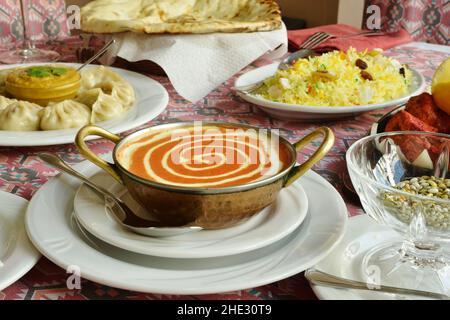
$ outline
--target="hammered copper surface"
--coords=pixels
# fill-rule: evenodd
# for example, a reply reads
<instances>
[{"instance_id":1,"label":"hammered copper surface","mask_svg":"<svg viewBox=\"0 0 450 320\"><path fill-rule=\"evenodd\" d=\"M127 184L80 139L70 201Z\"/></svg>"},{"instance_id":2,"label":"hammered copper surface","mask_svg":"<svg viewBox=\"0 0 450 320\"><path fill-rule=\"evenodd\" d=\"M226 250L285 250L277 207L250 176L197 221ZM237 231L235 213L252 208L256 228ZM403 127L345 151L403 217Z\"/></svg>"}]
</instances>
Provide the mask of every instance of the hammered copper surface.
<instances>
[{"instance_id":1,"label":"hammered copper surface","mask_svg":"<svg viewBox=\"0 0 450 320\"><path fill-rule=\"evenodd\" d=\"M154 215L164 223L171 226L183 225L192 223L207 229L216 229L228 227L239 223L257 213L275 201L278 194L283 185L283 178L269 184L261 187L239 192L220 194L194 194L168 191L151 186L142 184L132 179L123 173L122 178L130 193L143 207Z\"/></svg>"}]
</instances>

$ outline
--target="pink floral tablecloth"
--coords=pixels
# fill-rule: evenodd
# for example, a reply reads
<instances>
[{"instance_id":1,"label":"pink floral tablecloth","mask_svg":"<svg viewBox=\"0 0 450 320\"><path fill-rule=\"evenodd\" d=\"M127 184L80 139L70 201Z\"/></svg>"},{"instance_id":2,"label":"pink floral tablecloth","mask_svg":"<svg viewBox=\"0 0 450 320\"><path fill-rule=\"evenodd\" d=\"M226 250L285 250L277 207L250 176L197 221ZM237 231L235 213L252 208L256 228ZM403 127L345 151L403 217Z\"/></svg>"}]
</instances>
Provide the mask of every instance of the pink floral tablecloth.
<instances>
[{"instance_id":1,"label":"pink floral tablecloth","mask_svg":"<svg viewBox=\"0 0 450 320\"><path fill-rule=\"evenodd\" d=\"M358 198L345 186L348 179L344 153L353 142L366 135L371 124L379 118L386 110L364 114L355 118L333 122L309 124L283 121L270 118L255 106L244 101L229 91L234 79L230 79L201 101L194 104L187 102L176 93L166 77L151 77L162 83L170 93L170 101L166 111L148 125L177 121L192 120L217 120L246 123L262 127L279 128L283 136L291 141L295 141L317 127L324 125L331 127L336 135L336 144L330 153L314 169L334 185L344 198L351 216L363 213ZM67 275L64 270L58 267L43 257L34 268L21 279L0 293L0 299L153 299L316 299L302 273L281 281L257 288L222 294L197 296L170 296L126 291L83 280L81 290L69 290L66 286ZM56 153L72 164L82 160L74 145L25 148L0 148L0 189L30 199L35 191L50 178L57 172L45 166L36 158L36 153L44 151ZM449 47L428 45L415 43L389 50L387 53L423 73L428 82L438 64L450 55ZM99 152L108 153L113 146L108 142L101 140L90 143ZM256 61L250 68L266 63L266 61ZM305 150L305 154L313 150Z\"/></svg>"},{"instance_id":2,"label":"pink floral tablecloth","mask_svg":"<svg viewBox=\"0 0 450 320\"><path fill-rule=\"evenodd\" d=\"M401 28L407 30L415 41L420 41L448 45L450 40L450 2L447 0L417 0L413 1L409 0L366 0L366 7L370 10L364 10L365 14L363 25L365 25L365 21L373 14L373 6L377 6L380 10L381 20L381 29L385 31L392 32L398 31Z\"/></svg>"},{"instance_id":3,"label":"pink floral tablecloth","mask_svg":"<svg viewBox=\"0 0 450 320\"><path fill-rule=\"evenodd\" d=\"M50 40L63 39L71 35L67 21L66 6L64 0L23 0L23 6L26 19L27 33L28 37L35 41L42 40ZM0 0L0 43L3 47L9 44L21 43L24 37L23 31L23 22L22 18L20 0Z\"/></svg>"}]
</instances>

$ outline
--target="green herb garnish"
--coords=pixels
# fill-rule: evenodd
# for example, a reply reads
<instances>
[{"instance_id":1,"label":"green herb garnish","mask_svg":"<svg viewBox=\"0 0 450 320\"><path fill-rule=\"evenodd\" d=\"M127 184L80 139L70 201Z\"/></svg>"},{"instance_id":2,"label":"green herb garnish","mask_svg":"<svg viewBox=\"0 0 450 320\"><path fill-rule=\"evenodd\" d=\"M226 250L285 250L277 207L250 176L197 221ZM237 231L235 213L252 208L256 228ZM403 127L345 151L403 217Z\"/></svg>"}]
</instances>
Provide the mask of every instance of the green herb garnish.
<instances>
[{"instance_id":1,"label":"green herb garnish","mask_svg":"<svg viewBox=\"0 0 450 320\"><path fill-rule=\"evenodd\" d=\"M68 72L66 68L57 67L43 66L37 66L35 67L31 67L26 70L28 76L32 77L41 78L53 76L61 76Z\"/></svg>"}]
</instances>

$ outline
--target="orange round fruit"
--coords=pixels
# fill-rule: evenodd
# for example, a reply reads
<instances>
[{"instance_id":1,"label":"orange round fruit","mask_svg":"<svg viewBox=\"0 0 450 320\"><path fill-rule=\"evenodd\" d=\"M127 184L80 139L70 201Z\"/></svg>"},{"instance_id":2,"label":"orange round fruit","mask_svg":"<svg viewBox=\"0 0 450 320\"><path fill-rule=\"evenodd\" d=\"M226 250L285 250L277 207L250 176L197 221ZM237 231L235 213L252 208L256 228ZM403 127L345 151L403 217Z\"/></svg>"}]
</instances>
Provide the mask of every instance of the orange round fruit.
<instances>
[{"instance_id":1,"label":"orange round fruit","mask_svg":"<svg viewBox=\"0 0 450 320\"><path fill-rule=\"evenodd\" d=\"M445 112L450 115L450 58L447 58L437 69L433 77L432 84L432 95L435 102L438 107Z\"/></svg>"}]
</instances>

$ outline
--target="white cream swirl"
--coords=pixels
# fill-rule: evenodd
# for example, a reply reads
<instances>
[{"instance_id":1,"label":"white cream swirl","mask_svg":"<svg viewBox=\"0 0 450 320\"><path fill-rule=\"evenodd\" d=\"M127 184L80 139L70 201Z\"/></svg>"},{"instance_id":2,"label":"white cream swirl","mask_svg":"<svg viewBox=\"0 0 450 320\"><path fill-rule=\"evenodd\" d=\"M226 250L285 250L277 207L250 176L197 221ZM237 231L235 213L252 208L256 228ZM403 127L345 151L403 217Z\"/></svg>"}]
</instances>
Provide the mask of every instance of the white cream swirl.
<instances>
[{"instance_id":1,"label":"white cream swirl","mask_svg":"<svg viewBox=\"0 0 450 320\"><path fill-rule=\"evenodd\" d=\"M143 178L163 184L190 187L217 187L237 185L259 180L276 174L284 168L285 164L280 157L279 141L266 133L261 134L254 131L223 127L206 126L199 130L195 127L172 130L140 135L125 143L118 151L118 159L121 165L131 172Z\"/></svg>"}]
</instances>

